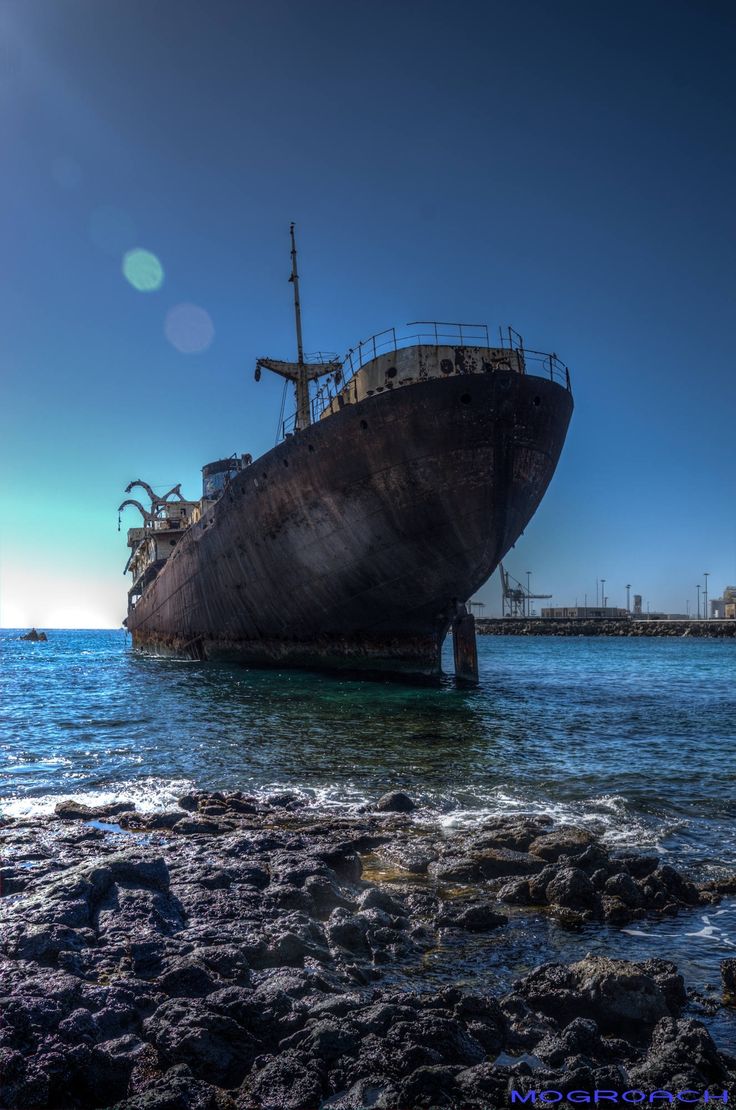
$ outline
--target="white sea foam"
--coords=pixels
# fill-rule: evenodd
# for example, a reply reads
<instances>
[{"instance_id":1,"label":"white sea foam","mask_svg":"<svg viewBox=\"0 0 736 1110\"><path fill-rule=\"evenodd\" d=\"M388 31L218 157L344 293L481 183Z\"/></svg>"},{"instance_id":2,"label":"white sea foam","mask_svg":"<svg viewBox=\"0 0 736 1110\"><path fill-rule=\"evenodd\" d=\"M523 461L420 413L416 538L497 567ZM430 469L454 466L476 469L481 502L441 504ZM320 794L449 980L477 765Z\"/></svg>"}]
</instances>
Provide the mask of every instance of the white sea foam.
<instances>
[{"instance_id":1,"label":"white sea foam","mask_svg":"<svg viewBox=\"0 0 736 1110\"><path fill-rule=\"evenodd\" d=\"M638 846L664 852L662 839L676 827L674 823L654 822L648 823L632 811L623 796L612 794L595 795L588 798L561 801L539 796L533 798L499 787L470 807L459 807L443 814L441 825L449 832L475 826L485 818L504 816L548 815L558 824L575 824L588 829L610 847Z\"/></svg>"},{"instance_id":2,"label":"white sea foam","mask_svg":"<svg viewBox=\"0 0 736 1110\"><path fill-rule=\"evenodd\" d=\"M63 792L33 796L29 795L0 799L0 814L14 818L47 815L53 813L55 806L64 799L71 798L90 807L102 806L131 801L140 812L152 812L175 808L178 797L194 788L193 781L186 779L166 779L149 777L135 780L124 781L106 788L87 790L75 790L71 782Z\"/></svg>"},{"instance_id":3,"label":"white sea foam","mask_svg":"<svg viewBox=\"0 0 736 1110\"><path fill-rule=\"evenodd\" d=\"M675 937L690 944L695 941L710 941L719 948L736 948L736 942L733 938L733 928L736 917L736 906L730 905L722 909L699 916L703 926L699 929L693 929L684 924L679 927L674 923L669 928L660 924L644 928L640 926L622 928L622 932L632 937L643 938L656 942L666 938L671 941ZM711 918L722 917L722 921L713 923Z\"/></svg>"},{"instance_id":4,"label":"white sea foam","mask_svg":"<svg viewBox=\"0 0 736 1110\"><path fill-rule=\"evenodd\" d=\"M648 822L632 812L623 797L613 794L603 794L584 799L561 801L538 796L529 797L502 786L484 794L469 792L460 797L449 794L410 791L419 807L410 818L420 827L440 827L449 835L477 827L486 819L502 816L548 815L557 823L577 824L588 829L610 847L634 846L665 852L662 841L677 826L673 823ZM70 797L88 806L100 806L131 801L140 812L159 811L176 807L178 797L198 787L192 779L146 777L122 781L112 786L96 789L75 789L71 781L62 792L0 799L0 812L12 818L51 814L57 802ZM334 816L374 811L379 793L348 783L307 786L280 781L257 785L241 784L246 792L262 800L276 793L291 793L305 803Z\"/></svg>"}]
</instances>

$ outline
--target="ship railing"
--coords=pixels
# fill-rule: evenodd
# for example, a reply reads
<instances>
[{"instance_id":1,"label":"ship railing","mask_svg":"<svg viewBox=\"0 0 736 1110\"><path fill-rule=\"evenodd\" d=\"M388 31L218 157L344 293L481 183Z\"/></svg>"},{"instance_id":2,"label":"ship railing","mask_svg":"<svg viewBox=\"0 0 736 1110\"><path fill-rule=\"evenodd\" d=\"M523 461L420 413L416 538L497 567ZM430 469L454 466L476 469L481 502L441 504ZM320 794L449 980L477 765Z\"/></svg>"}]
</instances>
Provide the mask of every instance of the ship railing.
<instances>
[{"instance_id":1,"label":"ship railing","mask_svg":"<svg viewBox=\"0 0 736 1110\"><path fill-rule=\"evenodd\" d=\"M473 346L514 351L518 354L518 372L547 378L571 391L569 369L555 353L542 352L525 347L523 337L511 327L499 328L498 340L494 337L492 343L488 325L432 321L413 321L400 330L392 327L376 333L348 350L342 360L342 368L335 374L331 374L318 385L310 400L312 421L316 422L336 400L339 406L357 402L357 384L354 377L364 365L387 353L415 345L450 346ZM295 413L281 423L282 438L294 433L298 417ZM334 354L328 357L320 353L304 357L307 362L325 362L335 360Z\"/></svg>"},{"instance_id":2,"label":"ship railing","mask_svg":"<svg viewBox=\"0 0 736 1110\"><path fill-rule=\"evenodd\" d=\"M491 346L488 327L484 324L471 324L431 321L412 321L399 331L393 327L375 334L348 350L343 361L346 379L359 370L362 366L383 354L410 346L423 344L457 346ZM424 330L407 330L419 327Z\"/></svg>"},{"instance_id":3,"label":"ship railing","mask_svg":"<svg viewBox=\"0 0 736 1110\"><path fill-rule=\"evenodd\" d=\"M571 388L569 369L556 354L541 352L527 348L521 348L520 351L523 357L526 373L541 377L546 377L550 380L562 385L570 392Z\"/></svg>"}]
</instances>

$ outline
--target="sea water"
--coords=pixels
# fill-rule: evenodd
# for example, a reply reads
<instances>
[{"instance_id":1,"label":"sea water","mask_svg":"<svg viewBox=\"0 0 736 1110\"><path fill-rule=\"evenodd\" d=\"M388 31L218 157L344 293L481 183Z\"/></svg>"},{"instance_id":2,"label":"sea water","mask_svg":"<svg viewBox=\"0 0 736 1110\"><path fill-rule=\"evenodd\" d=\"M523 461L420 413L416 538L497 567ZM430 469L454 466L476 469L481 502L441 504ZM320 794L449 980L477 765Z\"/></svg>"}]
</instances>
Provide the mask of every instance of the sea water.
<instances>
[{"instance_id":1,"label":"sea water","mask_svg":"<svg viewBox=\"0 0 736 1110\"><path fill-rule=\"evenodd\" d=\"M135 653L123 631L50 631L48 643L21 642L18 631L0 632L3 693L0 711L0 813L16 816L50 812L60 798L73 797L92 804L125 799L143 810L168 808L189 788L241 789L260 794L283 788L298 791L331 813L349 813L390 789L405 788L421 806L414 820L442 826L449 834L490 814L544 813L588 827L611 847L653 850L702 879L736 866L736 641L685 638L479 637L480 689L460 690L449 678L434 689L289 671L267 671L148 657ZM736 903L731 898L706 912L701 908L658 923L638 922L624 930L593 926L572 934L523 912L494 938L456 940L431 955L414 973L425 980L468 980L482 972L496 986L544 959L574 959L591 950L634 959L657 956L675 959L691 987L717 994L719 959L736 955Z\"/></svg>"}]
</instances>

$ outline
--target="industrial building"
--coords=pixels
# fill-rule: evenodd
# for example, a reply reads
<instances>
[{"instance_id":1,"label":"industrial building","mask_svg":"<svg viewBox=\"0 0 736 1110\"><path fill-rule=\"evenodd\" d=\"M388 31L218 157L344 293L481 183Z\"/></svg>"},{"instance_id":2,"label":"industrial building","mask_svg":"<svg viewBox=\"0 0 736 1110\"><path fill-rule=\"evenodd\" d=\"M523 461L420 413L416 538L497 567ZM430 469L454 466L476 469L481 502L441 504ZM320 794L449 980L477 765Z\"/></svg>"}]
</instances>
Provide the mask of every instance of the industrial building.
<instances>
[{"instance_id":1,"label":"industrial building","mask_svg":"<svg viewBox=\"0 0 736 1110\"><path fill-rule=\"evenodd\" d=\"M726 586L723 591L723 597L710 600L710 617L713 619L736 619L736 587L732 586Z\"/></svg>"},{"instance_id":2,"label":"industrial building","mask_svg":"<svg viewBox=\"0 0 736 1110\"><path fill-rule=\"evenodd\" d=\"M563 607L541 608L541 618L562 619L607 619L612 620L629 618L631 614L624 608L608 607L579 607Z\"/></svg>"}]
</instances>

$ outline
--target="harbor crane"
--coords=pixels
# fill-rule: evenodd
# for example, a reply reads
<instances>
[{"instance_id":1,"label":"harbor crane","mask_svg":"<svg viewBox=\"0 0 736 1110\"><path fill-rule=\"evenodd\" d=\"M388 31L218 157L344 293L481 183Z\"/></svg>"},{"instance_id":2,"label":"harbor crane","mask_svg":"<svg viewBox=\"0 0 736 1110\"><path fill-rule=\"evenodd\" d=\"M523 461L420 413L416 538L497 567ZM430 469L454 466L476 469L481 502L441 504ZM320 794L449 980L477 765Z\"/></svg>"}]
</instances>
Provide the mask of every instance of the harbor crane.
<instances>
[{"instance_id":1,"label":"harbor crane","mask_svg":"<svg viewBox=\"0 0 736 1110\"><path fill-rule=\"evenodd\" d=\"M533 594L520 582L514 578L499 563L502 587L502 615L512 617L527 617L531 615L531 600L551 599L552 595L546 594Z\"/></svg>"}]
</instances>

